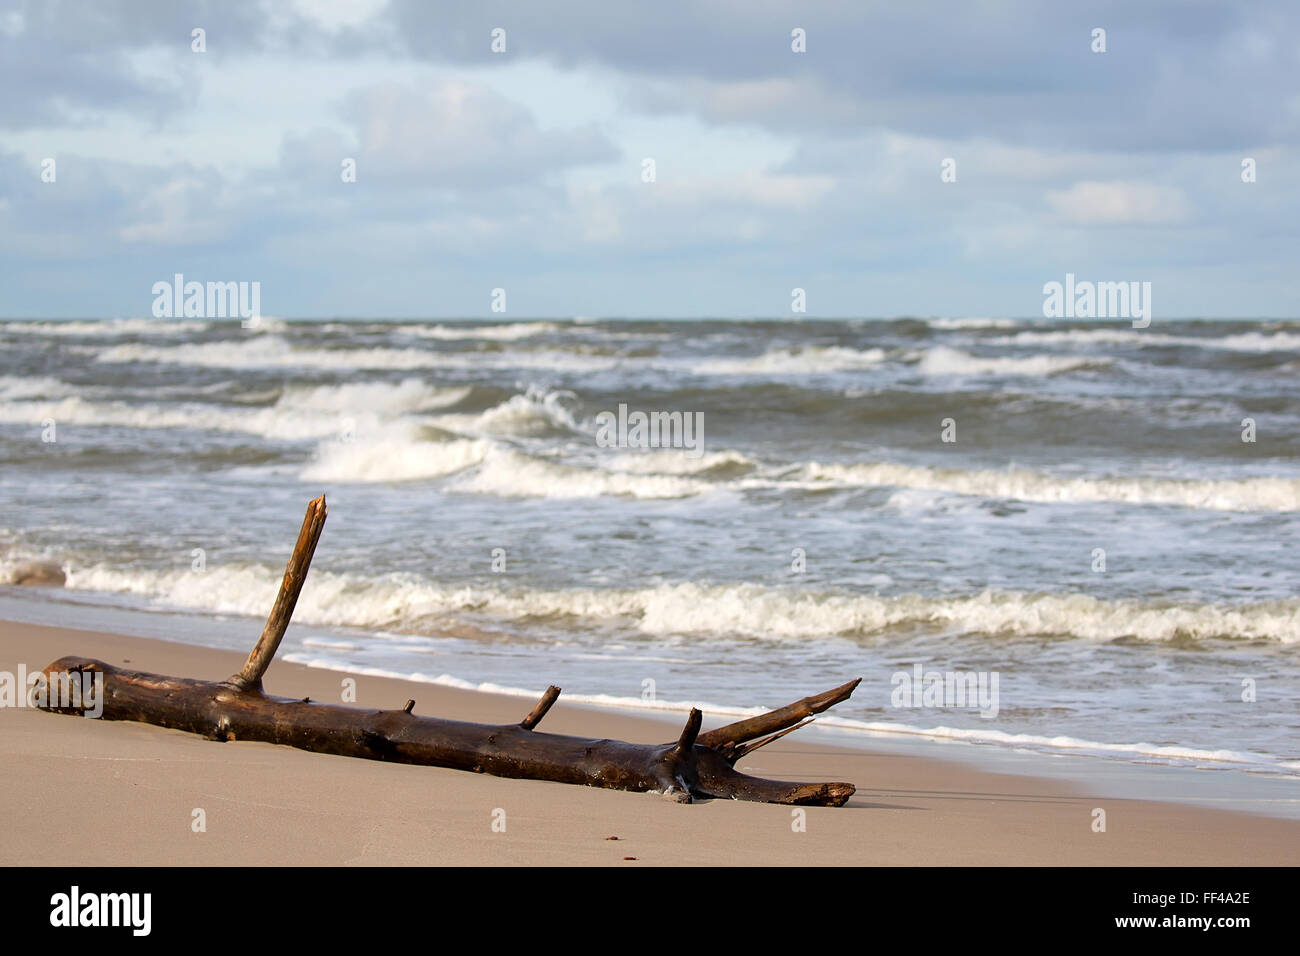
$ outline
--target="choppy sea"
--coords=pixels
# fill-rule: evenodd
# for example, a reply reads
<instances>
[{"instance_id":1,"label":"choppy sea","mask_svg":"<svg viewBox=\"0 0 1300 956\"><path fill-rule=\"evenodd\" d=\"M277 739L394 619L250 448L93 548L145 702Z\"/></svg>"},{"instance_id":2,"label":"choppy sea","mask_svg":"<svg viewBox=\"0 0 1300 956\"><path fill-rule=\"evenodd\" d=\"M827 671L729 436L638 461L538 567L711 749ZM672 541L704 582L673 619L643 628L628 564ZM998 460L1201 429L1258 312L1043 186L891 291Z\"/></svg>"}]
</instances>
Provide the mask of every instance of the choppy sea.
<instances>
[{"instance_id":1,"label":"choppy sea","mask_svg":"<svg viewBox=\"0 0 1300 956\"><path fill-rule=\"evenodd\" d=\"M697 702L725 714L778 705L861 675L862 687L822 721L848 733L906 734L1009 748L1300 778L1300 321L1077 322L966 318L880 321L279 321L102 320L0 322L0 578L30 559L55 560L68 570L67 587L38 593L49 607L120 607L226 620L237 644L251 645L269 608L309 497L328 494L330 517L282 656L319 666L534 693L556 682L570 699L670 709ZM690 447L608 447L597 440L603 416L602 412L675 412L703 426ZM996 716L948 700L898 697L917 667L924 674L997 675Z\"/></svg>"}]
</instances>

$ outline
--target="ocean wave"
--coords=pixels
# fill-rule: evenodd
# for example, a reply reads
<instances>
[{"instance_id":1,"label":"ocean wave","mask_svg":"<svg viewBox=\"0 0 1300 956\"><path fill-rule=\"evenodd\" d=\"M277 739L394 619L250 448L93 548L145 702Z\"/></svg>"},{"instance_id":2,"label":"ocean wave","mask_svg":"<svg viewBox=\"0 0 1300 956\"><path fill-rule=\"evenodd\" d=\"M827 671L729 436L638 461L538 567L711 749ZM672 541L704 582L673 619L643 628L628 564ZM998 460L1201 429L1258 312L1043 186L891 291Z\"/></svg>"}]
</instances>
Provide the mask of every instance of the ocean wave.
<instances>
[{"instance_id":1,"label":"ocean wave","mask_svg":"<svg viewBox=\"0 0 1300 956\"><path fill-rule=\"evenodd\" d=\"M713 487L710 483L672 475L656 474L634 474L548 461L503 447L494 447L473 473L458 478L452 485L453 490L508 497L577 498L611 496L644 499L682 498L696 495Z\"/></svg>"},{"instance_id":2,"label":"ocean wave","mask_svg":"<svg viewBox=\"0 0 1300 956\"><path fill-rule=\"evenodd\" d=\"M1145 330L1110 328L1094 329L1072 329L1047 331L1027 330L1011 335L987 340L989 344L1013 345L1062 344L1114 344L1144 347L1193 347L1244 352L1300 351L1300 334L1283 332L1267 333L1255 331L1217 337L1171 335Z\"/></svg>"},{"instance_id":3,"label":"ocean wave","mask_svg":"<svg viewBox=\"0 0 1300 956\"><path fill-rule=\"evenodd\" d=\"M999 357L978 357L957 349L945 346L938 346L925 350L917 366L919 371L928 376L996 375L1005 376L1047 376L1090 367L1103 367L1111 364L1111 360L1092 356L1068 356L1046 355Z\"/></svg>"},{"instance_id":4,"label":"ocean wave","mask_svg":"<svg viewBox=\"0 0 1300 956\"><path fill-rule=\"evenodd\" d=\"M885 486L912 488L1031 502L1108 502L1166 505L1221 511L1300 511L1300 479L1273 477L1215 479L1061 477L1021 470L959 470L885 463L823 464L812 462L800 468L787 478L813 488L821 484L870 487Z\"/></svg>"},{"instance_id":5,"label":"ocean wave","mask_svg":"<svg viewBox=\"0 0 1300 956\"><path fill-rule=\"evenodd\" d=\"M1284 477L1203 479L1160 477L1068 477L1017 469L966 470L884 462L846 463L810 462L763 468L742 452L725 449L696 456L680 449L610 454L593 466L538 457L490 441L495 438L534 438L557 434L581 435L589 429L566 406L570 393L530 389L476 414L437 413L469 396L469 387L433 387L413 378L398 382L286 388L273 405L254 407L199 403L143 404L89 400L74 396L51 400L7 399L8 394L57 393L68 388L55 379L0 378L0 423L38 425L49 418L60 424L151 429L209 430L285 441L328 440L301 474L304 480L354 482L410 481L445 476L480 466L457 483L455 490L506 496L571 498L609 495L642 498L687 497L713 490L805 490L888 487L1038 503L1106 502L1226 511L1300 511L1300 479ZM431 427L467 440L457 445L435 439Z\"/></svg>"},{"instance_id":6,"label":"ocean wave","mask_svg":"<svg viewBox=\"0 0 1300 956\"><path fill-rule=\"evenodd\" d=\"M481 463L492 447L489 441L464 439L445 441L417 440L410 430L393 426L368 435L364 440L340 439L323 443L317 450L313 459L300 473L300 480L347 483L402 482L422 480L450 475Z\"/></svg>"},{"instance_id":7,"label":"ocean wave","mask_svg":"<svg viewBox=\"0 0 1300 956\"><path fill-rule=\"evenodd\" d=\"M512 341L560 331L562 327L554 322L535 321L531 322L505 323L472 327L436 325L432 326L413 326L405 325L395 328L399 333L427 339L442 340L477 340Z\"/></svg>"},{"instance_id":8,"label":"ocean wave","mask_svg":"<svg viewBox=\"0 0 1300 956\"><path fill-rule=\"evenodd\" d=\"M1248 332L1226 336L1216 341L1207 339L1197 340L1209 346L1237 351L1258 351L1263 352L1300 350L1300 334L1279 332L1270 334L1258 332Z\"/></svg>"},{"instance_id":9,"label":"ocean wave","mask_svg":"<svg viewBox=\"0 0 1300 956\"><path fill-rule=\"evenodd\" d=\"M557 349L528 352L448 352L415 348L401 349L384 347L335 349L316 347L297 347L276 334L240 341L229 341L162 346L127 344L107 349L97 355L96 361L106 363L153 363L215 368L299 368L343 370L483 369L524 369L582 371L596 371L616 367L617 359L577 354Z\"/></svg>"},{"instance_id":10,"label":"ocean wave","mask_svg":"<svg viewBox=\"0 0 1300 956\"><path fill-rule=\"evenodd\" d=\"M1013 328L1019 324L1018 320L1007 318L995 318L969 317L967 318L937 318L926 320L931 327L942 330L994 329Z\"/></svg>"},{"instance_id":11,"label":"ocean wave","mask_svg":"<svg viewBox=\"0 0 1300 956\"><path fill-rule=\"evenodd\" d=\"M1095 329L1075 329L1044 331L1025 330L1012 335L994 337L984 340L985 344L996 345L1077 344L1161 344L1171 337L1148 331L1116 328L1099 328Z\"/></svg>"},{"instance_id":12,"label":"ocean wave","mask_svg":"<svg viewBox=\"0 0 1300 956\"><path fill-rule=\"evenodd\" d=\"M299 474L303 480L350 482L403 482L457 475L448 488L452 491L500 496L569 499L607 496L651 499L691 497L727 483L697 480L697 476L727 479L753 469L752 461L735 452L718 452L692 459L686 451L676 450L611 455L601 466L562 462L526 453L485 436L494 429L512 434L535 433L539 425L551 426L557 423L517 396L483 414L502 412L486 423L481 416L437 416L429 422L440 429L476 436L437 440L430 437L421 425L393 425L321 444L312 462Z\"/></svg>"},{"instance_id":13,"label":"ocean wave","mask_svg":"<svg viewBox=\"0 0 1300 956\"><path fill-rule=\"evenodd\" d=\"M66 383L50 377L0 376L0 401L10 401L18 399L47 398L56 398L72 395L76 389Z\"/></svg>"},{"instance_id":14,"label":"ocean wave","mask_svg":"<svg viewBox=\"0 0 1300 956\"><path fill-rule=\"evenodd\" d=\"M454 405L467 398L472 389L467 386L440 387L430 385L416 378L409 378L397 383L378 382L312 386L293 386L286 388L276 403L278 407L349 413L368 412L388 414L436 410Z\"/></svg>"},{"instance_id":15,"label":"ocean wave","mask_svg":"<svg viewBox=\"0 0 1300 956\"><path fill-rule=\"evenodd\" d=\"M728 450L702 454L696 457L684 449L663 449L621 453L610 457L606 465L614 471L638 474L679 475L702 475L731 477L750 473L757 467L756 462L743 454Z\"/></svg>"},{"instance_id":16,"label":"ocean wave","mask_svg":"<svg viewBox=\"0 0 1300 956\"><path fill-rule=\"evenodd\" d=\"M116 346L99 353L96 360L103 363L151 363L234 369L254 367L298 367L348 370L358 368L408 370L432 367L438 358L437 354L384 348L355 349L297 348L283 338L274 335L232 342L228 341L161 346L134 344Z\"/></svg>"},{"instance_id":17,"label":"ocean wave","mask_svg":"<svg viewBox=\"0 0 1300 956\"><path fill-rule=\"evenodd\" d=\"M281 408L246 409L207 405L137 405L121 402L92 402L75 396L55 402L7 402L0 405L0 422L15 424L37 424L50 418L60 425L75 425L140 429L183 429L248 434L279 440L312 439L343 431L344 425L339 417L325 417L318 414L297 414Z\"/></svg>"},{"instance_id":18,"label":"ocean wave","mask_svg":"<svg viewBox=\"0 0 1300 956\"><path fill-rule=\"evenodd\" d=\"M1300 643L1300 599L1244 605L1192 604L1101 599L1079 594L986 591L972 596L894 595L820 593L750 584L675 583L643 588L558 590L442 584L402 573L372 577L315 571L299 602L295 619L308 624L412 631L469 612L504 622L568 618L592 625L615 625L662 637L679 635L746 636L778 640L878 637L896 629L925 629L955 636L966 634L1061 638L1097 642L1132 639L1146 642L1244 640L1290 645ZM81 567L68 565L67 588L144 596L161 605L261 617L272 602L280 577L272 567L252 565L209 567L206 571L129 569L113 563Z\"/></svg>"},{"instance_id":19,"label":"ocean wave","mask_svg":"<svg viewBox=\"0 0 1300 956\"><path fill-rule=\"evenodd\" d=\"M810 346L774 349L757 356L738 358L720 358L691 362L688 369L699 374L726 375L744 375L767 374L782 375L845 371L874 367L885 361L887 354L882 348L872 348L861 350L838 346Z\"/></svg>"},{"instance_id":20,"label":"ocean wave","mask_svg":"<svg viewBox=\"0 0 1300 956\"><path fill-rule=\"evenodd\" d=\"M389 426L393 415L434 409L457 403L470 393L468 387L435 388L412 379L398 384L372 383L285 389L274 405L260 407L232 406L201 403L143 404L92 401L74 396L55 401L0 401L0 422L35 425L49 418L60 424L119 427L138 429L181 429L254 435L275 440L304 440L383 430Z\"/></svg>"},{"instance_id":21,"label":"ocean wave","mask_svg":"<svg viewBox=\"0 0 1300 956\"><path fill-rule=\"evenodd\" d=\"M476 414L447 414L436 417L433 422L437 427L464 434L524 437L535 437L549 434L581 431L582 427L566 404L574 399L573 393L565 391L550 391L530 386L524 393L512 396L503 402Z\"/></svg>"},{"instance_id":22,"label":"ocean wave","mask_svg":"<svg viewBox=\"0 0 1300 956\"><path fill-rule=\"evenodd\" d=\"M146 318L121 318L86 321L13 321L0 323L0 332L31 335L88 337L103 336L187 334L206 330L213 324L205 320L173 320Z\"/></svg>"}]
</instances>

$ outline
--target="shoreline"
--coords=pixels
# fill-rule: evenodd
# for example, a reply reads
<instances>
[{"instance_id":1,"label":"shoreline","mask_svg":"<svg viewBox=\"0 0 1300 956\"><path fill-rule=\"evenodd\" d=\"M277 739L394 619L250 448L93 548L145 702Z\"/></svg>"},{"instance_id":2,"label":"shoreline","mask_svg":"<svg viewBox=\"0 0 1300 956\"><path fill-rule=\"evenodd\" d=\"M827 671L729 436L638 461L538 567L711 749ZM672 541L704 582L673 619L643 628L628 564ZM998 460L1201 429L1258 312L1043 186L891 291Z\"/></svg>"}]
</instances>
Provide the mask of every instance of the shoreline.
<instances>
[{"instance_id":1,"label":"shoreline","mask_svg":"<svg viewBox=\"0 0 1300 956\"><path fill-rule=\"evenodd\" d=\"M787 780L850 780L859 790L844 808L806 808L806 832L794 831L790 807L719 800L680 806L661 797L323 755L259 743L219 743L153 726L52 715L23 707L0 709L0 757L11 770L0 784L0 805L7 819L21 821L0 855L5 864L456 864L676 865L817 863L835 865L1293 865L1300 847L1300 821L1164 802L1098 795L1063 779L990 772L957 762L786 737L743 762L748 772ZM39 668L64 655L80 654L163 674L215 679L237 670L246 655L161 640L0 621L0 671ZM527 708L519 698L356 674L357 706L394 707L413 697L418 712L485 722L517 721ZM654 743L673 737L661 720L561 700L547 716L547 732ZM337 699L341 674L277 660L267 677L270 693ZM50 841L49 833L68 829L96 835L92 841ZM497 810L507 814L505 834L490 827ZM192 832L192 817L203 809L207 832ZM1106 832L1093 832L1096 809L1106 811Z\"/></svg>"},{"instance_id":2,"label":"shoreline","mask_svg":"<svg viewBox=\"0 0 1300 956\"><path fill-rule=\"evenodd\" d=\"M802 742L945 761L1002 774L1051 778L1070 783L1084 793L1100 790L1117 797L1218 808L1300 821L1300 783L1294 775L1258 772L1249 765L1227 762L1199 766L1137 757L1127 759L1114 752L1046 749L954 736L936 735L906 727L870 730L841 723L834 708L798 734ZM246 646L263 622L259 619L181 609L148 609L120 604L93 592L71 592L60 589L0 588L0 620L128 635L191 647L246 653ZM334 673L397 680L422 688L432 687L502 696L530 705L541 694L545 681L530 689L484 681L476 682L445 674L437 678L321 659L302 643L302 636L328 635L345 641L353 639L353 629L295 623L276 660ZM666 736L675 736L690 707L698 706L721 723L762 711L824 688L809 686L758 707L700 702L660 702L656 705L596 693L576 694L566 687L565 705L587 707L601 713L622 714L664 725Z\"/></svg>"}]
</instances>

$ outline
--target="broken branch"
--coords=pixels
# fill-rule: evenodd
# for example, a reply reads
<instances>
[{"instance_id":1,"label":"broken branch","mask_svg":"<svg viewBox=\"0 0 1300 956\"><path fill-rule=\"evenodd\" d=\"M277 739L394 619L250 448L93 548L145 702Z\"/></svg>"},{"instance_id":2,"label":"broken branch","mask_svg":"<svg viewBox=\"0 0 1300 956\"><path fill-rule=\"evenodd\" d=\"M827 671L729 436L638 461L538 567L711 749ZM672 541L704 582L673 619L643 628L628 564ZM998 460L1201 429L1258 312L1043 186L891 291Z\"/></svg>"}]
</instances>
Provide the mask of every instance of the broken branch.
<instances>
[{"instance_id":1,"label":"broken branch","mask_svg":"<svg viewBox=\"0 0 1300 956\"><path fill-rule=\"evenodd\" d=\"M277 597L262 633L242 669L229 679L229 683L240 689L261 688L262 679L274 656L287 629L307 575L327 514L325 495L309 502L297 541L286 568Z\"/></svg>"},{"instance_id":2,"label":"broken branch","mask_svg":"<svg viewBox=\"0 0 1300 956\"><path fill-rule=\"evenodd\" d=\"M531 730L537 726L561 694L561 688L551 684L546 690L539 701L519 725L525 730Z\"/></svg>"}]
</instances>

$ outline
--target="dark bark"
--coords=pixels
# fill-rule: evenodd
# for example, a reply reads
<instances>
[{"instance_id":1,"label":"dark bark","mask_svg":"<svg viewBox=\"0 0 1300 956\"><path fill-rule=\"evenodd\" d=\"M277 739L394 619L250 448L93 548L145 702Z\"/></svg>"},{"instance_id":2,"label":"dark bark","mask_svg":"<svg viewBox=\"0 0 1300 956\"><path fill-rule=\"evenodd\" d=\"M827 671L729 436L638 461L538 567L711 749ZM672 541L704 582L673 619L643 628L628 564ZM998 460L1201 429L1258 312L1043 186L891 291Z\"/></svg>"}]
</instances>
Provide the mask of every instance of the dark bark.
<instances>
[{"instance_id":1,"label":"dark bark","mask_svg":"<svg viewBox=\"0 0 1300 956\"><path fill-rule=\"evenodd\" d=\"M272 614L244 669L224 682L211 682L131 671L82 657L64 657L47 666L42 678L48 688L52 674L104 674L103 719L140 721L220 740L257 740L317 752L631 791L660 791L686 803L694 797L728 798L784 804L842 806L856 789L849 783L794 783L749 777L732 769L739 758L807 723L810 717L851 696L857 680L771 712L701 734L702 712L693 709L677 742L649 745L541 733L534 730L561 692L553 685L521 723L500 726L416 716L410 700L402 710L372 710L266 695L261 682L288 624L325 519L324 497L311 502ZM80 713L78 708L46 706L57 713Z\"/></svg>"}]
</instances>

